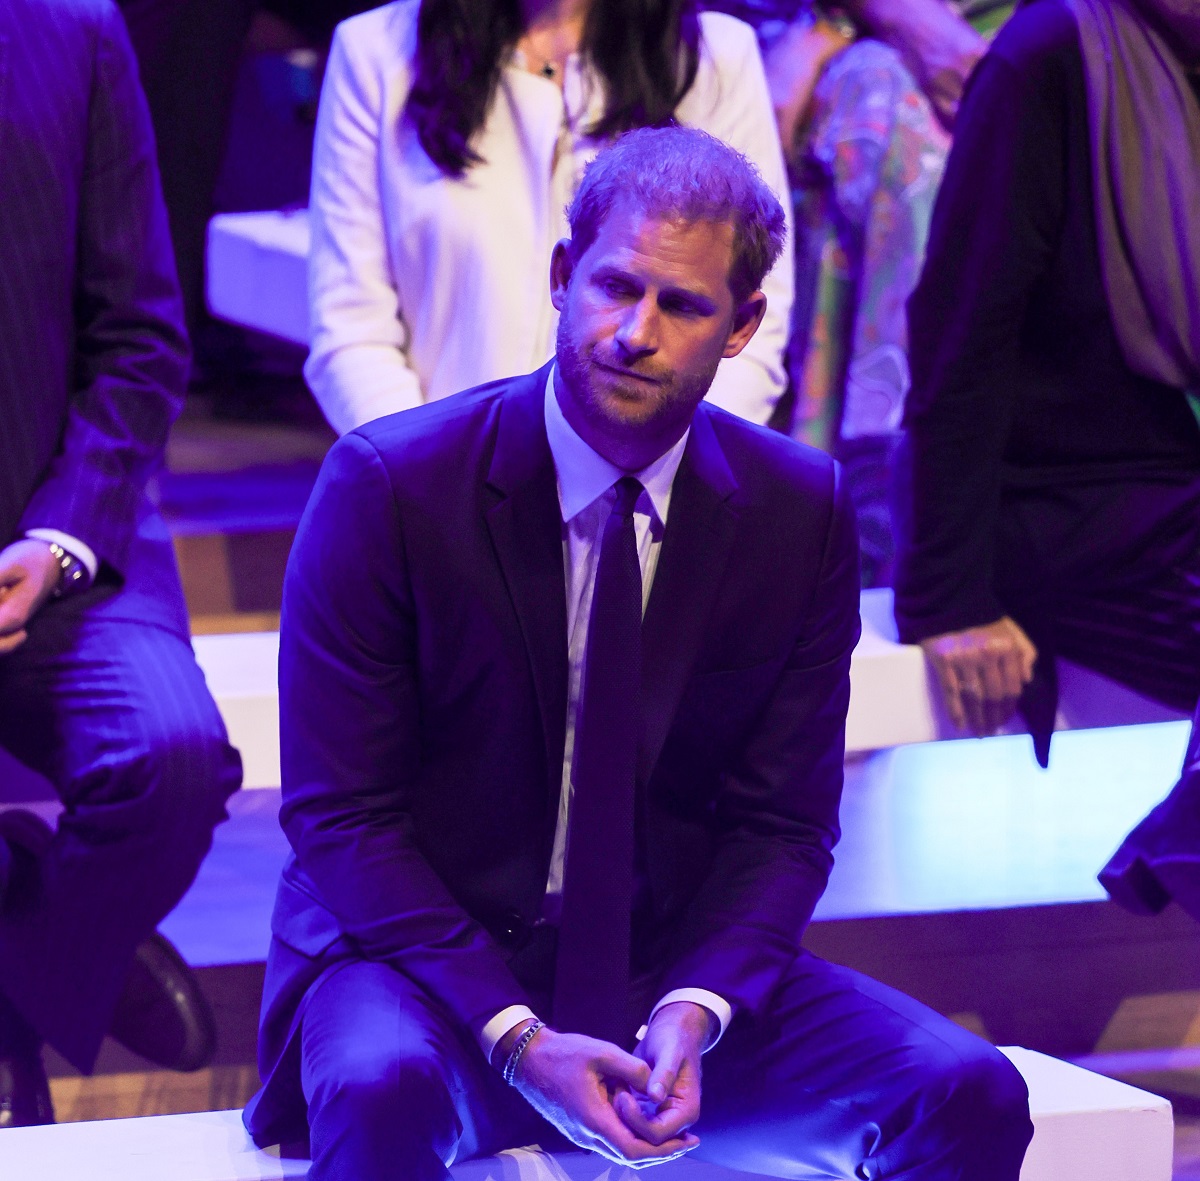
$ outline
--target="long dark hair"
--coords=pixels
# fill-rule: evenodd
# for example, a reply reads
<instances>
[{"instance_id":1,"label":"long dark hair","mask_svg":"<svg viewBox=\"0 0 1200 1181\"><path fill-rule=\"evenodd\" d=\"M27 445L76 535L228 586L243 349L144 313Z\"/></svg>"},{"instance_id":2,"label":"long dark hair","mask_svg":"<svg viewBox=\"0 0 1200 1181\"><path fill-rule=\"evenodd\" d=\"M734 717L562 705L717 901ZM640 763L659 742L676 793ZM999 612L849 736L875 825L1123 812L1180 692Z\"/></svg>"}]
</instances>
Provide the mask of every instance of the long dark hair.
<instances>
[{"instance_id":1,"label":"long dark hair","mask_svg":"<svg viewBox=\"0 0 1200 1181\"><path fill-rule=\"evenodd\" d=\"M459 176L481 159L471 146L472 138L484 124L506 57L523 32L520 0L421 0L417 26L417 49L413 84L405 110L424 150L445 174ZM606 84L606 112L588 134L606 138L632 128L666 124L695 79L699 57L699 25L696 0L594 0L586 21L581 50Z\"/></svg>"}]
</instances>

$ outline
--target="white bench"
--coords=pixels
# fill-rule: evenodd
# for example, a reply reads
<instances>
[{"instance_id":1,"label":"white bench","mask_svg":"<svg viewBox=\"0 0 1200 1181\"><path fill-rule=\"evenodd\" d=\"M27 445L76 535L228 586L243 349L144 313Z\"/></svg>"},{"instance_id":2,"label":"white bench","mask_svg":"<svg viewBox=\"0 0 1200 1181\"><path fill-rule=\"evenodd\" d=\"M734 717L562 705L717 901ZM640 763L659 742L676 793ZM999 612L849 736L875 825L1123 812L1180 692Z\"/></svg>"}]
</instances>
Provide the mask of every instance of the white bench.
<instances>
[{"instance_id":1,"label":"white bench","mask_svg":"<svg viewBox=\"0 0 1200 1181\"><path fill-rule=\"evenodd\" d=\"M254 1148L243 1129L238 1110L187 1115L151 1117L6 1130L0 1137L0 1177L44 1181L237 1181L304 1177L309 1163ZM1032 1051L1007 1047L1004 1051L1028 1081L1035 1134L1021 1173L1021 1181L1170 1181L1173 1143L1172 1110L1166 1099ZM548 1155L533 1149L521 1149L453 1166L453 1181L630 1181L645 1174L614 1168L588 1153ZM761 1178L686 1159L655 1168L650 1175L663 1181L757 1181Z\"/></svg>"},{"instance_id":2,"label":"white bench","mask_svg":"<svg viewBox=\"0 0 1200 1181\"><path fill-rule=\"evenodd\" d=\"M863 636L853 655L851 669L852 694L847 722L847 754L851 754L959 736L941 710L940 696L919 646L898 644L891 614L891 592L871 590L862 593ZM233 743L243 754L246 787L279 787L277 667L278 633L271 632L197 636L194 641L197 656L223 715ZM1096 674L1064 661L1060 663L1061 699L1058 721L1059 729L1081 729L1174 720L1180 716Z\"/></svg>"},{"instance_id":3,"label":"white bench","mask_svg":"<svg viewBox=\"0 0 1200 1181\"><path fill-rule=\"evenodd\" d=\"M194 650L226 725L232 744L242 755L245 788L280 787L279 716L277 674L279 637L277 632L202 635L193 638Z\"/></svg>"},{"instance_id":4,"label":"white bench","mask_svg":"<svg viewBox=\"0 0 1200 1181\"><path fill-rule=\"evenodd\" d=\"M309 336L307 297L307 258L311 244L307 209L221 214L209 222L206 253L207 295L210 311L217 317L306 346Z\"/></svg>"},{"instance_id":5,"label":"white bench","mask_svg":"<svg viewBox=\"0 0 1200 1181\"><path fill-rule=\"evenodd\" d=\"M919 646L899 644L894 620L892 591L886 589L861 592L862 637L852 657L850 705L847 720L847 754L964 736L954 729L944 711L935 678ZM1178 720L1183 716L1071 661L1058 661L1060 696L1056 727L1060 730L1087 729ZM1022 732L1022 723L1017 718L1005 732Z\"/></svg>"}]
</instances>

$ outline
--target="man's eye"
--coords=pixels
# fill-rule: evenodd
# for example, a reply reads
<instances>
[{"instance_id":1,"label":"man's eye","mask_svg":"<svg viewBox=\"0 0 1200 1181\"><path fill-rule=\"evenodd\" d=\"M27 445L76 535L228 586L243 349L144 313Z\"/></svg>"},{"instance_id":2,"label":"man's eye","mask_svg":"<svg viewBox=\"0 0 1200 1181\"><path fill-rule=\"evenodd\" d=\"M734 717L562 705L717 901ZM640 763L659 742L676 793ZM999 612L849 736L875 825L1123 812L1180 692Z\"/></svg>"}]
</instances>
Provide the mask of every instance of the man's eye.
<instances>
[{"instance_id":1,"label":"man's eye","mask_svg":"<svg viewBox=\"0 0 1200 1181\"><path fill-rule=\"evenodd\" d=\"M629 284L620 280L613 279L609 279L602 282L601 287L602 291L608 296L617 298L624 297L630 294L631 289Z\"/></svg>"},{"instance_id":2,"label":"man's eye","mask_svg":"<svg viewBox=\"0 0 1200 1181\"><path fill-rule=\"evenodd\" d=\"M668 298L662 301L661 307L665 310L675 315L693 316L699 314L699 310L695 304L685 299Z\"/></svg>"}]
</instances>

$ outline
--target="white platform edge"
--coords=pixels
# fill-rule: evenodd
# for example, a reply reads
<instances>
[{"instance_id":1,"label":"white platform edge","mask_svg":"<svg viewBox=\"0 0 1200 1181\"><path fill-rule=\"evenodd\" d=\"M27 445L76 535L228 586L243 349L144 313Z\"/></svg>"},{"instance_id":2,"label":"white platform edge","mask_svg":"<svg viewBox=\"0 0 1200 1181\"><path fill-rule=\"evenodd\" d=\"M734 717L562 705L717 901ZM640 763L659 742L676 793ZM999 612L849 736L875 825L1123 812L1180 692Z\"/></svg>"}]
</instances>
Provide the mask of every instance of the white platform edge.
<instances>
[{"instance_id":1,"label":"white platform edge","mask_svg":"<svg viewBox=\"0 0 1200 1181\"><path fill-rule=\"evenodd\" d=\"M308 1162L284 1159L251 1145L237 1110L231 1111L10 1129L0 1136L0 1177L35 1181L206 1181L272 1181L305 1176ZM1018 1046L1003 1049L1028 1083L1035 1135L1020 1176L1025 1181L1171 1181L1172 1135L1171 1105L1159 1096ZM641 1173L612 1167L588 1154L571 1153L552 1158L535 1150L521 1149L453 1166L453 1181L634 1181ZM669 1181L753 1181L752 1175L734 1172L691 1159L655 1168L653 1176Z\"/></svg>"},{"instance_id":2,"label":"white platform edge","mask_svg":"<svg viewBox=\"0 0 1200 1181\"><path fill-rule=\"evenodd\" d=\"M898 644L891 616L891 592L869 590L861 595L863 633L851 661L851 700L847 719L846 750L851 755L908 744L959 737L940 708L940 698L920 647ZM242 752L246 787L278 787L280 783L277 686L278 636L277 632L195 636L194 648L235 746ZM1061 702L1057 727L1061 730L1177 720L1182 717L1098 675L1065 662L1060 662ZM1021 732L1019 721L1009 731Z\"/></svg>"},{"instance_id":3,"label":"white platform edge","mask_svg":"<svg viewBox=\"0 0 1200 1181\"><path fill-rule=\"evenodd\" d=\"M1168 1099L1060 1060L1019 1047L1000 1047L1022 1074L1028 1086L1035 1133L1020 1174L1023 1181L1171 1181L1173 1153L1173 1112Z\"/></svg>"},{"instance_id":4,"label":"white platform edge","mask_svg":"<svg viewBox=\"0 0 1200 1181\"><path fill-rule=\"evenodd\" d=\"M304 345L308 344L307 269L310 235L307 209L221 214L210 220L207 236L206 264L208 305L214 316Z\"/></svg>"}]
</instances>

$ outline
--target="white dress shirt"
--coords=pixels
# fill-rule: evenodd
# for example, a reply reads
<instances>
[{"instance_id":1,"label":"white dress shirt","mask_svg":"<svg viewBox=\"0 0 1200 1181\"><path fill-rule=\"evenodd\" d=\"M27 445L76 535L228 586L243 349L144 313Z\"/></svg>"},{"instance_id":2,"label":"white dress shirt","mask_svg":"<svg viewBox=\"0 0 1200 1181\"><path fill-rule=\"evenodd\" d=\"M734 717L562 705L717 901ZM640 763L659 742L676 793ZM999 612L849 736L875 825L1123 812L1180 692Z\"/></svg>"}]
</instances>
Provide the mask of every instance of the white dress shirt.
<instances>
[{"instance_id":1,"label":"white dress shirt","mask_svg":"<svg viewBox=\"0 0 1200 1181\"><path fill-rule=\"evenodd\" d=\"M578 54L566 59L561 86L510 61L501 72L496 95L474 147L484 159L461 178L446 177L431 163L402 114L409 95L416 40L417 0L397 0L339 25L325 75L316 131L310 205L309 287L312 333L305 376L331 424L341 434L367 421L486 382L538 369L554 352L557 314L549 299L549 265L553 243L570 234L564 213L585 167L602 145L584 133L604 110L603 87ZM791 217L784 163L755 34L747 25L723 14L701 13L702 40L697 78L677 109L678 120L728 142L754 162ZM724 409L764 424L786 385L783 359L792 299L793 268L789 238L779 262L762 285L769 299L765 319L741 355L722 361L708 398Z\"/></svg>"},{"instance_id":2,"label":"white dress shirt","mask_svg":"<svg viewBox=\"0 0 1200 1181\"><path fill-rule=\"evenodd\" d=\"M586 642L602 534L615 499L614 484L627 474L596 453L569 425L555 397L553 369L545 387L545 420L548 439L556 470L559 502L564 528L563 552L567 601L568 639L568 704L560 801L547 887L547 917L558 919L573 785L572 767L576 726L581 706ZM654 579L670 503L673 482L687 442L687 432L670 450L635 475L644 488L634 508L634 527L642 578L642 607L644 613ZM729 1003L709 990L685 988L670 991L654 1006L649 1019L665 1004L686 1000L702 1005L718 1019L722 1034L733 1014ZM489 1059L496 1043L520 1022L535 1016L527 1006L509 1006L488 1022L480 1036L484 1052Z\"/></svg>"}]
</instances>

